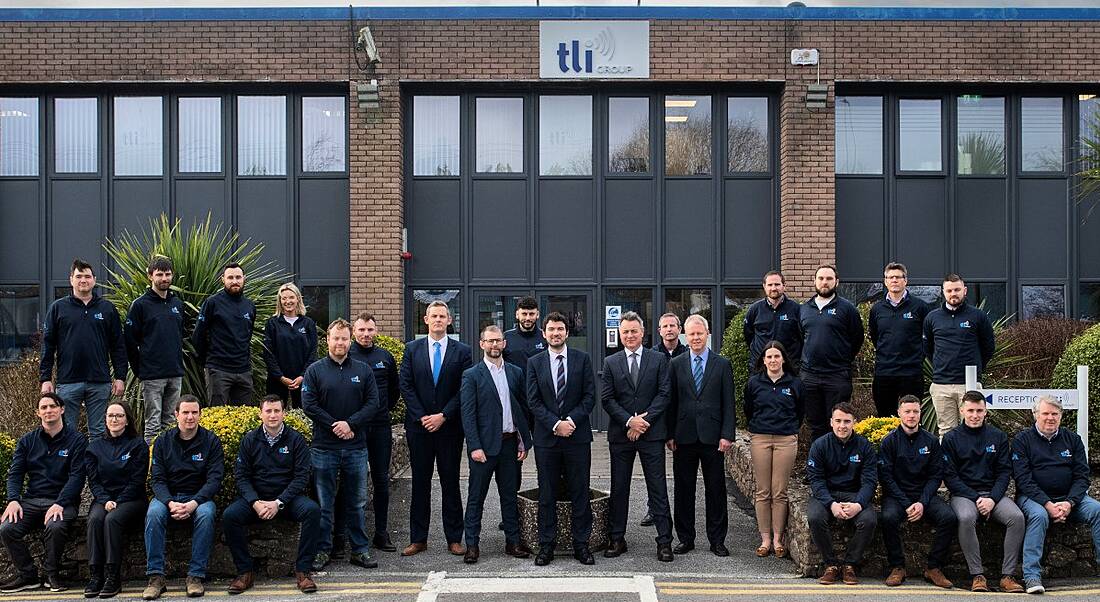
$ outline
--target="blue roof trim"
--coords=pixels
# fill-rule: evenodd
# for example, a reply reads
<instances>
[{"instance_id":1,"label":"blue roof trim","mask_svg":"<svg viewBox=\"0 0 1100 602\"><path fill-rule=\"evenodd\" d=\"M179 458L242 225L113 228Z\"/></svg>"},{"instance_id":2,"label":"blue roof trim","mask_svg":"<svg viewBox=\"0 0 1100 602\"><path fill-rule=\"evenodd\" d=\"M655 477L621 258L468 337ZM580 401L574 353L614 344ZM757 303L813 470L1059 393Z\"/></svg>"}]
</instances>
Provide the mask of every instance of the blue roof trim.
<instances>
[{"instance_id":1,"label":"blue roof trim","mask_svg":"<svg viewBox=\"0 0 1100 602\"><path fill-rule=\"evenodd\" d=\"M1100 8L960 8L865 7L512 7L359 7L352 9L356 20L430 20L545 19L657 19L768 20L860 20L999 21L1100 21ZM224 20L239 21L342 20L348 18L348 7L248 7L244 8L221 8L9 9L0 9L0 21L30 22L35 21L183 21Z\"/></svg>"}]
</instances>

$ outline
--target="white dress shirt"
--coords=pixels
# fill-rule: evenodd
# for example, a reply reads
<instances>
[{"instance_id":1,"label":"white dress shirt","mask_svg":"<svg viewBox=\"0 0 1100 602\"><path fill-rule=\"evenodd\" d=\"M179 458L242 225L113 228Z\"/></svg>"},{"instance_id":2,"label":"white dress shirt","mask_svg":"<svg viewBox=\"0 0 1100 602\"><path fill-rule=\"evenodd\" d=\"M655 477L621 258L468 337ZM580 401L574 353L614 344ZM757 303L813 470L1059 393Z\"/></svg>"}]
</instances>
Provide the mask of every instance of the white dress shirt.
<instances>
[{"instance_id":1,"label":"white dress shirt","mask_svg":"<svg viewBox=\"0 0 1100 602\"><path fill-rule=\"evenodd\" d=\"M515 428L512 416L511 401L511 395L508 383L506 370L503 361L499 367L487 356L483 360L487 367L495 385L502 407L502 433L509 433L515 432Z\"/></svg>"}]
</instances>

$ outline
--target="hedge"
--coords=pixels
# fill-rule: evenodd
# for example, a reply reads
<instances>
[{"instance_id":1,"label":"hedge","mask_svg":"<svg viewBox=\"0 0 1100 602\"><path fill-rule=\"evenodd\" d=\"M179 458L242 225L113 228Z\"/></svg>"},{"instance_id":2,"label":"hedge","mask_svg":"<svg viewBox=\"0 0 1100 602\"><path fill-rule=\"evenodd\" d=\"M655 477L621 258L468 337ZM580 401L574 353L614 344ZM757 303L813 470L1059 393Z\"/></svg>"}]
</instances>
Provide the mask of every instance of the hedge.
<instances>
[{"instance_id":1,"label":"hedge","mask_svg":"<svg viewBox=\"0 0 1100 602\"><path fill-rule=\"evenodd\" d=\"M737 427L744 429L748 427L743 408L743 391L749 377L749 351L748 344L744 339L742 326L744 322L748 307L735 315L730 321L723 335L723 342L720 354L731 362L734 375L734 389L737 401Z\"/></svg>"},{"instance_id":2,"label":"hedge","mask_svg":"<svg viewBox=\"0 0 1100 602\"><path fill-rule=\"evenodd\" d=\"M0 470L6 481L13 455L17 442L14 438L4 433L0 433ZM6 485L0 492L0 504L6 505L7 501L6 496Z\"/></svg>"},{"instance_id":3,"label":"hedge","mask_svg":"<svg viewBox=\"0 0 1100 602\"><path fill-rule=\"evenodd\" d=\"M1077 385L1076 370L1077 365L1087 365L1089 369L1089 440L1088 444L1090 460L1095 461L1093 453L1100 448L1100 323L1091 327L1071 342L1066 348L1054 370L1051 382L1051 388L1066 389L1075 389ZM1071 427L1076 424L1076 412L1067 412L1062 424Z\"/></svg>"}]
</instances>

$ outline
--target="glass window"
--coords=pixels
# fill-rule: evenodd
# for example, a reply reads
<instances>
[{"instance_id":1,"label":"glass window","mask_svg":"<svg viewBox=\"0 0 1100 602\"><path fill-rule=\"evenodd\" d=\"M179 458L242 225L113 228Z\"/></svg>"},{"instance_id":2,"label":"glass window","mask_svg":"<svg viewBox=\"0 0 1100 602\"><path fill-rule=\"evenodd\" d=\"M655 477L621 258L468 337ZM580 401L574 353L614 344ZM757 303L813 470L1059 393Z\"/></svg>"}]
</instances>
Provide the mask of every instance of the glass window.
<instances>
[{"instance_id":1,"label":"glass window","mask_svg":"<svg viewBox=\"0 0 1100 602\"><path fill-rule=\"evenodd\" d=\"M859 282L841 281L837 288L838 294L847 299L854 304L858 305L862 303L872 303L883 297L884 293L884 286L882 282Z\"/></svg>"},{"instance_id":2,"label":"glass window","mask_svg":"<svg viewBox=\"0 0 1100 602\"><path fill-rule=\"evenodd\" d=\"M835 169L837 174L883 174L883 97L837 96L835 106Z\"/></svg>"},{"instance_id":3,"label":"glass window","mask_svg":"<svg viewBox=\"0 0 1100 602\"><path fill-rule=\"evenodd\" d=\"M769 168L768 103L768 98L744 98L736 97L728 99L727 126L727 144L728 164L727 168L729 172L766 172Z\"/></svg>"},{"instance_id":4,"label":"glass window","mask_svg":"<svg viewBox=\"0 0 1100 602\"><path fill-rule=\"evenodd\" d=\"M60 173L94 173L98 171L98 98L56 98L55 103L55 172Z\"/></svg>"},{"instance_id":5,"label":"glass window","mask_svg":"<svg viewBox=\"0 0 1100 602\"><path fill-rule=\"evenodd\" d=\"M319 336L323 338L329 324L337 318L342 317L346 319L349 315L346 287L342 286L301 286L303 300L307 308L307 315L314 320L318 328Z\"/></svg>"},{"instance_id":6,"label":"glass window","mask_svg":"<svg viewBox=\"0 0 1100 602\"><path fill-rule=\"evenodd\" d=\"M650 129L649 100L645 98L609 98L609 118L608 125L609 153L609 173L646 173L650 171Z\"/></svg>"},{"instance_id":7,"label":"glass window","mask_svg":"<svg viewBox=\"0 0 1100 602\"><path fill-rule=\"evenodd\" d=\"M1081 282L1079 300L1078 317L1083 320L1100 321L1100 282Z\"/></svg>"},{"instance_id":8,"label":"glass window","mask_svg":"<svg viewBox=\"0 0 1100 602\"><path fill-rule=\"evenodd\" d=\"M345 101L344 97L302 97L302 169L306 172L343 172L346 168Z\"/></svg>"},{"instance_id":9,"label":"glass window","mask_svg":"<svg viewBox=\"0 0 1100 602\"><path fill-rule=\"evenodd\" d=\"M459 176L460 122L460 104L458 96L415 96L413 100L413 176Z\"/></svg>"},{"instance_id":10,"label":"glass window","mask_svg":"<svg viewBox=\"0 0 1100 602\"><path fill-rule=\"evenodd\" d=\"M965 95L958 98L957 110L958 114L958 174L963 175L997 175L1005 173L1005 110L1003 97L985 97L974 95Z\"/></svg>"},{"instance_id":11,"label":"glass window","mask_svg":"<svg viewBox=\"0 0 1100 602\"><path fill-rule=\"evenodd\" d=\"M39 157L39 106L37 98L0 98L0 176L37 176Z\"/></svg>"},{"instance_id":12,"label":"glass window","mask_svg":"<svg viewBox=\"0 0 1100 602\"><path fill-rule=\"evenodd\" d=\"M588 331L589 309L588 295L570 295L540 295L540 314L543 318L553 312L560 312L566 319L569 333L568 346L589 352L589 335Z\"/></svg>"},{"instance_id":13,"label":"glass window","mask_svg":"<svg viewBox=\"0 0 1100 602\"><path fill-rule=\"evenodd\" d=\"M630 311L638 313L643 320L644 328L643 346L648 347L652 346L656 340L658 316L653 316L653 294L650 288L607 288L605 292L605 305L620 306L622 313ZM620 340L619 346L607 347L608 353L612 353L623 347Z\"/></svg>"},{"instance_id":14,"label":"glass window","mask_svg":"<svg viewBox=\"0 0 1100 602\"><path fill-rule=\"evenodd\" d=\"M1061 285L1023 285L1021 289L1021 301L1020 305L1021 319L1026 320L1038 317L1064 317L1066 308L1065 297L1065 287Z\"/></svg>"},{"instance_id":15,"label":"glass window","mask_svg":"<svg viewBox=\"0 0 1100 602\"><path fill-rule=\"evenodd\" d=\"M541 96L539 110L539 175L592 175L592 100L590 96Z\"/></svg>"},{"instance_id":16,"label":"glass window","mask_svg":"<svg viewBox=\"0 0 1100 602\"><path fill-rule=\"evenodd\" d=\"M414 338L422 338L428 336L428 328L423 319L429 304L435 301L442 301L448 305L453 320L447 331L448 335L453 339L458 340L461 332L461 306L460 291L456 289L414 289L412 293L414 304L414 314L411 320L414 326Z\"/></svg>"},{"instance_id":17,"label":"glass window","mask_svg":"<svg viewBox=\"0 0 1100 602\"><path fill-rule=\"evenodd\" d=\"M178 160L180 173L217 173L222 171L222 99L217 97L183 97L178 99Z\"/></svg>"},{"instance_id":18,"label":"glass window","mask_svg":"<svg viewBox=\"0 0 1100 602\"><path fill-rule=\"evenodd\" d=\"M672 176L695 175L708 175L712 172L711 117L711 100L709 96L668 96L665 100L665 147L666 175Z\"/></svg>"},{"instance_id":19,"label":"glass window","mask_svg":"<svg viewBox=\"0 0 1100 602\"><path fill-rule=\"evenodd\" d=\"M519 173L524 171L523 155L524 151L523 98L476 98L476 168L478 173Z\"/></svg>"},{"instance_id":20,"label":"glass window","mask_svg":"<svg viewBox=\"0 0 1100 602\"><path fill-rule=\"evenodd\" d=\"M708 288L671 288L665 290L665 312L673 313L680 317L681 323L690 315L699 314L707 320L711 327L711 334L708 338L708 346L713 347L714 326L712 317L712 291ZM686 344L686 337L681 333L680 341Z\"/></svg>"},{"instance_id":21,"label":"glass window","mask_svg":"<svg viewBox=\"0 0 1100 602\"><path fill-rule=\"evenodd\" d=\"M1100 163L1100 98L1092 94L1081 94L1079 98L1079 136L1081 163L1079 170L1083 171L1097 167Z\"/></svg>"},{"instance_id":22,"label":"glass window","mask_svg":"<svg viewBox=\"0 0 1100 602\"><path fill-rule=\"evenodd\" d=\"M934 306L937 306L943 303L942 285L912 285L907 288L911 294Z\"/></svg>"},{"instance_id":23,"label":"glass window","mask_svg":"<svg viewBox=\"0 0 1100 602\"><path fill-rule=\"evenodd\" d=\"M899 104L899 169L905 171L942 171L941 99L900 99Z\"/></svg>"},{"instance_id":24,"label":"glass window","mask_svg":"<svg viewBox=\"0 0 1100 602\"><path fill-rule=\"evenodd\" d=\"M115 97L114 102L114 171L116 176L159 176L163 174L163 101L161 97Z\"/></svg>"},{"instance_id":25,"label":"glass window","mask_svg":"<svg viewBox=\"0 0 1100 602\"><path fill-rule=\"evenodd\" d=\"M761 287L746 286L744 287L726 288L724 291L724 328L728 328L732 319L739 313L749 307L750 305L763 297L763 292Z\"/></svg>"},{"instance_id":26,"label":"glass window","mask_svg":"<svg viewBox=\"0 0 1100 602\"><path fill-rule=\"evenodd\" d=\"M23 352L31 350L35 345L41 322L39 307L39 286L14 286L0 286L0 367L5 363L17 360Z\"/></svg>"},{"instance_id":27,"label":"glass window","mask_svg":"<svg viewBox=\"0 0 1100 602\"><path fill-rule=\"evenodd\" d=\"M1051 98L1025 98L1021 99L1022 147L1022 171L1059 172L1064 170L1063 147L1063 99L1056 97Z\"/></svg>"},{"instance_id":28,"label":"glass window","mask_svg":"<svg viewBox=\"0 0 1100 602\"><path fill-rule=\"evenodd\" d=\"M237 129L238 161L238 175L249 176L283 176L287 174L286 101L285 96L241 96L237 98L238 116Z\"/></svg>"},{"instance_id":29,"label":"glass window","mask_svg":"<svg viewBox=\"0 0 1100 602\"><path fill-rule=\"evenodd\" d=\"M995 321L1004 317L1007 312L1007 296L1005 283L967 283L968 301L986 311L991 320Z\"/></svg>"}]
</instances>

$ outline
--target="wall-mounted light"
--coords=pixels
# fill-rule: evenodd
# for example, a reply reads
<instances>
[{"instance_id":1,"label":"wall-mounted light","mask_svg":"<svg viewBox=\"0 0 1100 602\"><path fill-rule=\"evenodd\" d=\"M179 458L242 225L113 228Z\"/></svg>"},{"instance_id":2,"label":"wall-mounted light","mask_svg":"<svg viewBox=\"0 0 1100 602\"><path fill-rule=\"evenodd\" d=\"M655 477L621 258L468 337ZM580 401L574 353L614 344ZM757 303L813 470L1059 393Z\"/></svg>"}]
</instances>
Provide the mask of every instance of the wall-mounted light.
<instances>
[{"instance_id":1,"label":"wall-mounted light","mask_svg":"<svg viewBox=\"0 0 1100 602\"><path fill-rule=\"evenodd\" d=\"M381 106L379 92L379 85L377 79L373 79L368 83L361 83L357 84L357 95L358 105L360 109L369 110L378 110Z\"/></svg>"},{"instance_id":2,"label":"wall-mounted light","mask_svg":"<svg viewBox=\"0 0 1100 602\"><path fill-rule=\"evenodd\" d=\"M825 108L827 104L828 88L827 84L816 83L807 85L806 104L807 108Z\"/></svg>"}]
</instances>

